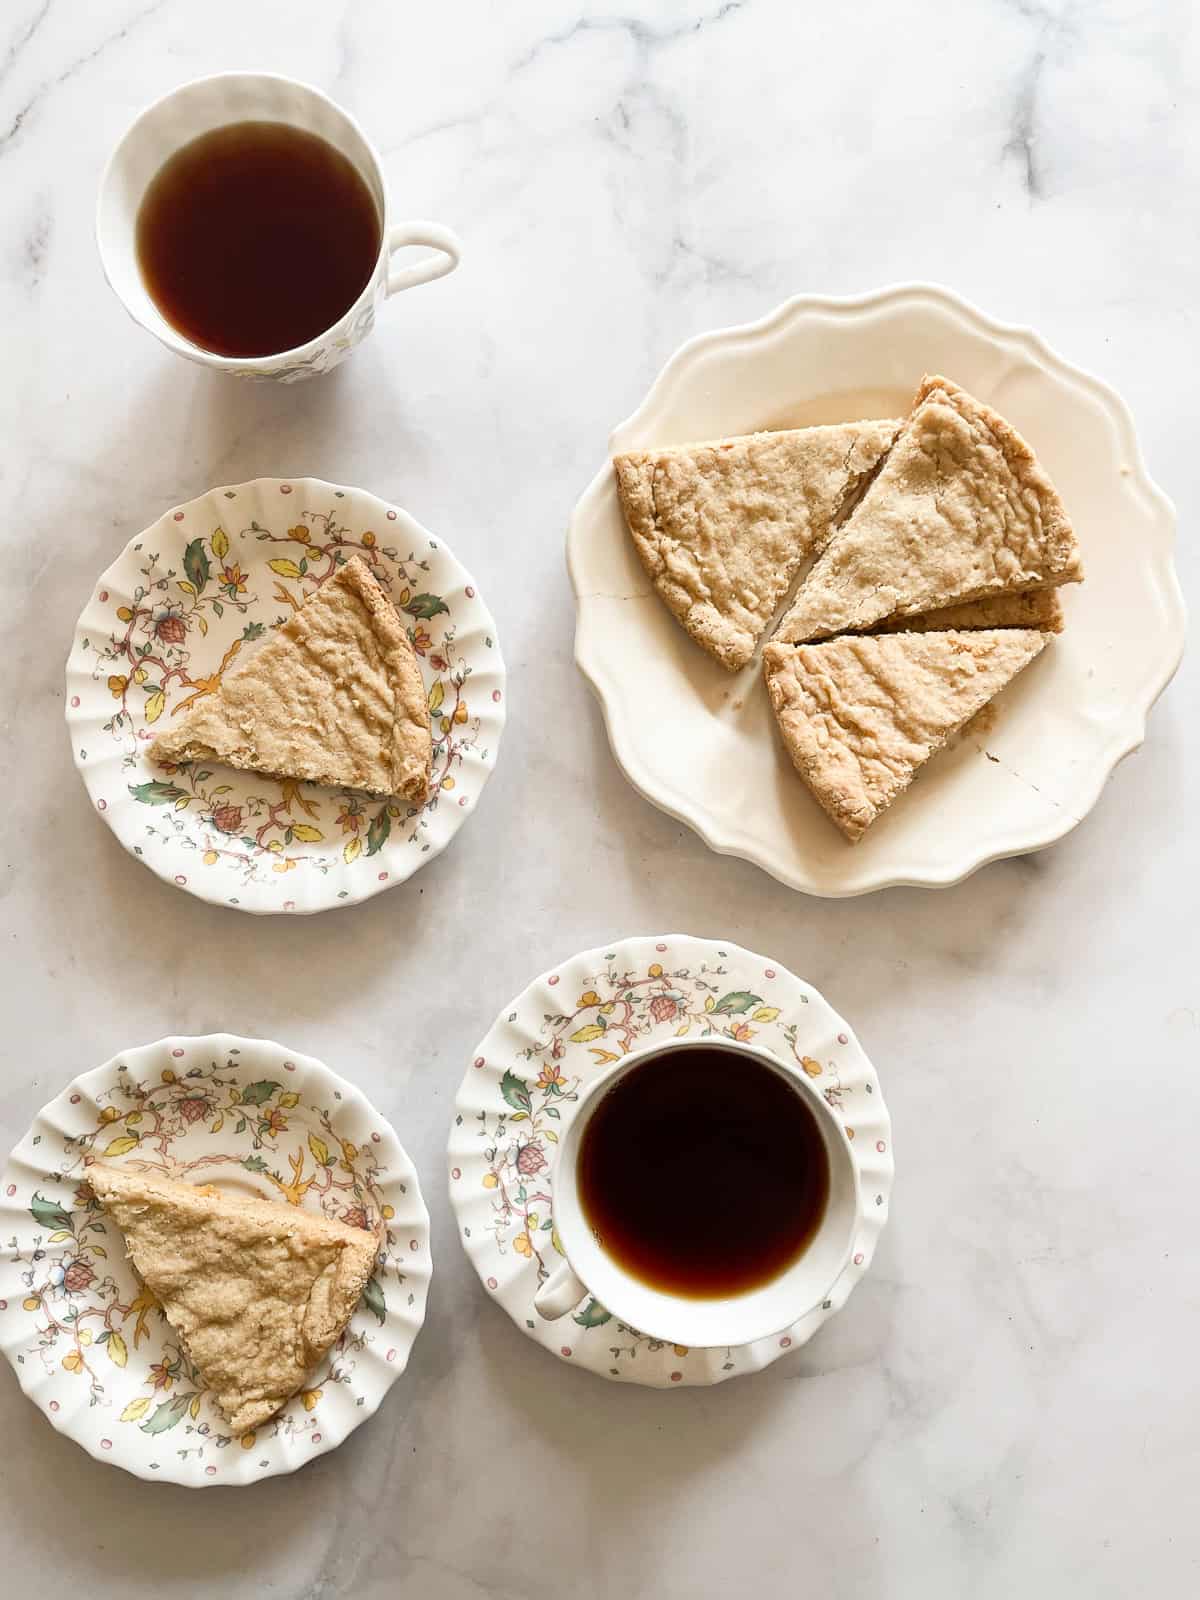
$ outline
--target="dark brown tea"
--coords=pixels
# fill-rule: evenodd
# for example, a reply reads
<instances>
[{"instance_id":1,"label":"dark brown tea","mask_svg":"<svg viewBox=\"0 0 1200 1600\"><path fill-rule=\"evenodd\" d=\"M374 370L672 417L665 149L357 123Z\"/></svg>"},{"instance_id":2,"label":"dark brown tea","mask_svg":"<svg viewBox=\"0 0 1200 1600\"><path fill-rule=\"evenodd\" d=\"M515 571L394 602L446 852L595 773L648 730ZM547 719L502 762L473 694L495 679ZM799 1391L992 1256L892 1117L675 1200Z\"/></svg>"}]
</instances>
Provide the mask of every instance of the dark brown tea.
<instances>
[{"instance_id":1,"label":"dark brown tea","mask_svg":"<svg viewBox=\"0 0 1200 1600\"><path fill-rule=\"evenodd\" d=\"M323 333L351 307L371 278L381 243L381 223L372 193L352 161L319 136L281 123L251 120L218 128L187 143L165 163L147 188L137 216L136 245L139 266L148 291L165 319L194 344L222 356L255 357L288 351Z\"/></svg>"},{"instance_id":2,"label":"dark brown tea","mask_svg":"<svg viewBox=\"0 0 1200 1600\"><path fill-rule=\"evenodd\" d=\"M808 1246L824 1217L830 1186L829 1158L814 1112L780 1074L749 1056L700 1046L645 1058L601 1098L582 1137L576 1170L581 1209L598 1243L623 1270L662 1292L698 1299L724 1297L759 1288L788 1268Z\"/></svg>"}]
</instances>

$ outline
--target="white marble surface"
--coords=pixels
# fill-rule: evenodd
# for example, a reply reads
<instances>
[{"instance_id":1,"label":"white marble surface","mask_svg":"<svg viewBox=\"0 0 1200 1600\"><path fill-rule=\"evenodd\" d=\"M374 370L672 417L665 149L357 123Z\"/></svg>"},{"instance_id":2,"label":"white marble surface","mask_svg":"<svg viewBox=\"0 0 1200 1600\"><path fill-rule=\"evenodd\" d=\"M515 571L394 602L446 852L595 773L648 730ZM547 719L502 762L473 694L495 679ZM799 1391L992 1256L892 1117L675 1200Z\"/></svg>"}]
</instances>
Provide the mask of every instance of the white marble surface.
<instances>
[{"instance_id":1,"label":"white marble surface","mask_svg":"<svg viewBox=\"0 0 1200 1600\"><path fill-rule=\"evenodd\" d=\"M1200 190L1200 36L1189 0L870 0L819 8L782 0L676 0L624 13L551 4L423 6L8 0L0 20L2 634L3 1141L75 1072L162 1032L232 1028L291 1041L356 1079L393 1119L422 1171L436 1231L432 1311L408 1372L375 1421L298 1476L237 1493L149 1487L96 1464L50 1429L0 1370L0 1535L11 1592L453 1600L810 1594L945 1597L1187 1595L1200 1582L1196 1361L1200 1319L1194 1233L1200 984L1195 957L1200 686L1193 656L1086 824L1044 855L992 866L958 888L826 904L793 895L743 863L717 858L627 788L571 658L572 612L562 553L564 520L621 418L683 336L762 313L796 290L849 292L904 278L934 277L1112 380L1135 410L1151 470L1179 503L1184 586L1196 578L1196 195ZM484 1299L454 1237L441 1172L447 1111L466 1056L504 1000L545 964L620 933L670 928L733 938L794 967L852 1019L882 1072L896 1126L898 1180L892 1224L870 1279L812 1345L758 1377L706 1392L621 1391L549 1361ZM126 856L85 802L62 728L62 665L76 612L113 552L163 509L220 481L304 471L367 486L410 507L473 567L497 616L511 675L511 714L500 765L477 818L418 879L365 905L302 922L244 919L173 892ZM333 377L287 390L235 386L172 358L127 322L101 280L90 227L104 155L141 105L190 76L233 66L266 66L316 81L360 116L382 148L400 210L451 222L469 247L459 275L390 305L373 340Z\"/></svg>"}]
</instances>

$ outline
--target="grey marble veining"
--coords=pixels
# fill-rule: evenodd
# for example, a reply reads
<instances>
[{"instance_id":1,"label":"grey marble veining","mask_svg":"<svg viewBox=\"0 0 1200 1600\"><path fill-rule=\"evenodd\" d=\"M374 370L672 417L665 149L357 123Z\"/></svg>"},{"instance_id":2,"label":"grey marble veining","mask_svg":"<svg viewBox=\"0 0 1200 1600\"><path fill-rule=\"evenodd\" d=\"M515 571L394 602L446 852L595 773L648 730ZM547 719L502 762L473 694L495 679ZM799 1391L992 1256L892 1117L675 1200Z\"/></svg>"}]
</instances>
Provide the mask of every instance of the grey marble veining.
<instances>
[{"instance_id":1,"label":"grey marble veining","mask_svg":"<svg viewBox=\"0 0 1200 1600\"><path fill-rule=\"evenodd\" d=\"M746 864L718 857L635 795L613 763L597 711L571 662L573 614L563 560L564 521L621 419L683 337L762 314L797 290L850 293L899 279L935 278L1111 380L1133 407L1151 470L1179 504L1184 587L1196 580L1200 469L1194 444L1200 40L1189 0L877 0L820 8L773 0L665 0L612 11L557 4L415 6L11 0L0 17L0 328L0 546L3 1053L0 1134L10 1144L66 1078L135 1041L224 1027L292 1041L354 1078L395 1122L421 1172L435 1227L431 1312L408 1371L373 1422L292 1479L205 1495L136 1483L55 1434L0 1370L0 1530L13 1592L442 1600L626 1600L805 1592L861 1597L1190 1594L1200 1578L1194 1357L1200 1326L1194 1241L1200 990L1195 954L1200 684L1190 658L1086 824L1044 855L993 865L957 888L824 903L791 894ZM549 1361L485 1300L456 1242L441 1174L445 1130L463 1062L501 1004L547 963L622 933L675 929L739 940L802 972L852 1020L885 1079L899 1164L893 1219L870 1277L815 1341L758 1377L702 1393L619 1390ZM361 907L299 922L238 918L163 886L123 852L86 803L62 730L62 665L75 616L100 568L162 509L224 480L306 471L370 488L407 506L462 555L495 612L510 672L510 725L481 812L417 879ZM135 112L170 86L205 72L252 64L317 82L359 116L383 151L399 215L435 216L462 231L469 254L457 276L389 304L372 339L331 377L287 390L235 386L172 358L127 321L102 281L92 239L93 198L106 154Z\"/></svg>"}]
</instances>

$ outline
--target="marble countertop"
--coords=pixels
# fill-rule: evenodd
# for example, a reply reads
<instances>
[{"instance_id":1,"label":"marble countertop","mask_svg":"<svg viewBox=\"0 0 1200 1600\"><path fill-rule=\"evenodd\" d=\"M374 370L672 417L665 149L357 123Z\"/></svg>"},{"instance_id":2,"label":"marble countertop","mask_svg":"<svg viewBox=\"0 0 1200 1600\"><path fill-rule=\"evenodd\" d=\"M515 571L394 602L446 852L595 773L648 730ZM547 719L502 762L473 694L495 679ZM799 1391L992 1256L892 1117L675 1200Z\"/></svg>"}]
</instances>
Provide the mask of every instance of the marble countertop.
<instances>
[{"instance_id":1,"label":"marble countertop","mask_svg":"<svg viewBox=\"0 0 1200 1600\"><path fill-rule=\"evenodd\" d=\"M1191 893L1200 870L1200 679L1193 654L1087 822L1043 855L993 865L958 887L824 903L789 892L747 864L719 857L631 791L611 758L598 711L572 663L573 608L563 560L564 521L621 419L684 336L760 315L797 290L848 293L903 279L938 279L1001 319L1031 324L1070 359L1112 381L1134 409L1151 472L1178 502L1184 588L1196 579L1200 470L1192 402L1200 145L1200 39L1189 0L964 0L954 8L891 0L818 8L770 0L665 0L625 13L552 4L417 6L160 0L9 0L0 25L2 629L4 1059L0 1077L0 1146L74 1073L162 1033L229 1029L283 1039L356 1079L395 1124L419 1167L433 1216L436 1268L428 1324L379 1417L302 1473L236 1493L148 1486L95 1463L51 1429L0 1369L0 1533L13 1592L446 1600L822 1594L860 1597L1187 1594L1200 1582L1195 1362L1200 1320L1194 1241L1200 991ZM619 1390L551 1361L486 1301L454 1235L442 1174L448 1109L466 1057L504 1001L545 965L618 934L669 929L728 938L770 954L814 982L854 1024L884 1078L899 1155L893 1219L868 1280L811 1344L760 1375L707 1391ZM481 580L509 662L511 713L500 762L475 821L413 881L360 907L298 922L237 916L172 891L126 855L87 804L62 728L63 662L75 617L98 571L148 521L215 483L306 472L377 490L441 533ZM318 83L358 115L382 149L399 214L437 217L461 231L469 253L457 276L389 304L372 339L333 376L287 389L238 385L177 360L129 323L103 283L91 235L94 193L105 156L137 109L186 78L233 66L264 66Z\"/></svg>"}]
</instances>

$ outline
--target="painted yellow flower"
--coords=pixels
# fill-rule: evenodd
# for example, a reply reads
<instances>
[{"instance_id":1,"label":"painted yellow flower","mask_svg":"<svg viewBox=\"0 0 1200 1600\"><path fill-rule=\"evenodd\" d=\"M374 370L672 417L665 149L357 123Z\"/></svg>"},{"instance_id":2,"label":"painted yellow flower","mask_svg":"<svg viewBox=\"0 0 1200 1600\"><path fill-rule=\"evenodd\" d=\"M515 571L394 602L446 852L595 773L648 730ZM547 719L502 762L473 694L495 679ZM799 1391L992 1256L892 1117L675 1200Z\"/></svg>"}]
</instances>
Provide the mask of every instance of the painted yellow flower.
<instances>
[{"instance_id":1,"label":"painted yellow flower","mask_svg":"<svg viewBox=\"0 0 1200 1600\"><path fill-rule=\"evenodd\" d=\"M353 810L350 805L346 804L338 815L336 820L341 825L343 834L355 834L359 831L362 815L360 811Z\"/></svg>"},{"instance_id":2,"label":"painted yellow flower","mask_svg":"<svg viewBox=\"0 0 1200 1600\"><path fill-rule=\"evenodd\" d=\"M391 1205L385 1203L381 1208L382 1217L386 1220L390 1220L394 1218L395 1214L394 1209Z\"/></svg>"},{"instance_id":3,"label":"painted yellow flower","mask_svg":"<svg viewBox=\"0 0 1200 1600\"><path fill-rule=\"evenodd\" d=\"M202 857L205 865L211 865L216 864L219 858L218 852L214 850L207 850Z\"/></svg>"},{"instance_id":4,"label":"painted yellow flower","mask_svg":"<svg viewBox=\"0 0 1200 1600\"><path fill-rule=\"evenodd\" d=\"M652 963L648 969L648 975L652 978L660 978L663 974L663 969L660 963Z\"/></svg>"},{"instance_id":5,"label":"painted yellow flower","mask_svg":"<svg viewBox=\"0 0 1200 1600\"><path fill-rule=\"evenodd\" d=\"M127 677L123 675L110 675L107 681L108 688L114 699L119 700L123 697L128 683Z\"/></svg>"},{"instance_id":6,"label":"painted yellow flower","mask_svg":"<svg viewBox=\"0 0 1200 1600\"><path fill-rule=\"evenodd\" d=\"M109 1123L120 1119L121 1113L119 1109L110 1105L102 1111L100 1119L101 1123Z\"/></svg>"},{"instance_id":7,"label":"painted yellow flower","mask_svg":"<svg viewBox=\"0 0 1200 1600\"><path fill-rule=\"evenodd\" d=\"M556 1063L552 1060L545 1063L536 1082L536 1086L544 1090L558 1090L566 1087L567 1080L560 1072Z\"/></svg>"},{"instance_id":8,"label":"painted yellow flower","mask_svg":"<svg viewBox=\"0 0 1200 1600\"><path fill-rule=\"evenodd\" d=\"M64 1356L61 1365L65 1371L77 1373L83 1370L83 1358L79 1350L72 1350Z\"/></svg>"},{"instance_id":9,"label":"painted yellow flower","mask_svg":"<svg viewBox=\"0 0 1200 1600\"><path fill-rule=\"evenodd\" d=\"M242 1435L239 1441L240 1445L243 1450L248 1450L254 1447L256 1440L256 1434L253 1430Z\"/></svg>"},{"instance_id":10,"label":"painted yellow flower","mask_svg":"<svg viewBox=\"0 0 1200 1600\"><path fill-rule=\"evenodd\" d=\"M749 1042L754 1036L754 1031L746 1022L738 1022L731 1030L731 1036L736 1040L743 1042Z\"/></svg>"},{"instance_id":11,"label":"painted yellow flower","mask_svg":"<svg viewBox=\"0 0 1200 1600\"><path fill-rule=\"evenodd\" d=\"M247 580L238 563L232 563L224 566L221 575L222 586L226 587L232 597L245 592Z\"/></svg>"},{"instance_id":12,"label":"painted yellow flower","mask_svg":"<svg viewBox=\"0 0 1200 1600\"><path fill-rule=\"evenodd\" d=\"M305 1410L310 1412L314 1410L322 1396L323 1392L321 1388L301 1390L300 1397Z\"/></svg>"},{"instance_id":13,"label":"painted yellow flower","mask_svg":"<svg viewBox=\"0 0 1200 1600\"><path fill-rule=\"evenodd\" d=\"M370 548L374 547L376 540L375 534L371 531L365 531L362 536L362 541L363 546Z\"/></svg>"},{"instance_id":14,"label":"painted yellow flower","mask_svg":"<svg viewBox=\"0 0 1200 1600\"><path fill-rule=\"evenodd\" d=\"M274 1135L286 1130L288 1125L287 1120L278 1107L269 1107L262 1115L259 1126L262 1133Z\"/></svg>"},{"instance_id":15,"label":"painted yellow flower","mask_svg":"<svg viewBox=\"0 0 1200 1600\"><path fill-rule=\"evenodd\" d=\"M600 1004L600 996L593 990L589 990L579 997L578 1006L581 1009L596 1006Z\"/></svg>"},{"instance_id":16,"label":"painted yellow flower","mask_svg":"<svg viewBox=\"0 0 1200 1600\"><path fill-rule=\"evenodd\" d=\"M523 1231L513 1239L513 1247L517 1253L526 1258L531 1257L533 1252L530 1237L527 1232Z\"/></svg>"},{"instance_id":17,"label":"painted yellow flower","mask_svg":"<svg viewBox=\"0 0 1200 1600\"><path fill-rule=\"evenodd\" d=\"M814 1077L821 1075L823 1070L819 1062L806 1056L802 1058L801 1065L807 1076Z\"/></svg>"},{"instance_id":18,"label":"painted yellow flower","mask_svg":"<svg viewBox=\"0 0 1200 1600\"><path fill-rule=\"evenodd\" d=\"M483 1176L482 1185L488 1189L495 1189L498 1185L498 1178L496 1173L489 1171Z\"/></svg>"}]
</instances>

